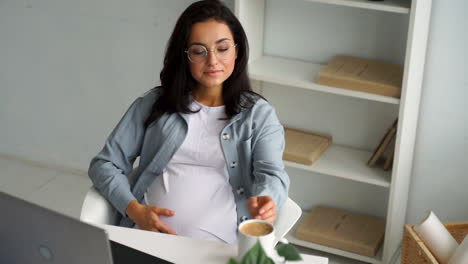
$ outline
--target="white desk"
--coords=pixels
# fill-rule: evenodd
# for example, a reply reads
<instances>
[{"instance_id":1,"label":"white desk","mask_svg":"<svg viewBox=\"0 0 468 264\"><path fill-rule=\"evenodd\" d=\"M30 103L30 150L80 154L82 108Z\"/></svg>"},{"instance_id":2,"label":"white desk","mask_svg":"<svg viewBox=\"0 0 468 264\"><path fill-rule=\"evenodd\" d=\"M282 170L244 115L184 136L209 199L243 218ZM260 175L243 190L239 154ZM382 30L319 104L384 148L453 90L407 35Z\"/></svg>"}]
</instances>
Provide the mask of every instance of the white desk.
<instances>
[{"instance_id":1,"label":"white desk","mask_svg":"<svg viewBox=\"0 0 468 264\"><path fill-rule=\"evenodd\" d=\"M108 233L109 239L144 252L148 254L156 256L178 264L188 263L221 264L226 264L230 258L237 256L237 246L213 241L198 240L190 238L140 230L108 225L98 225ZM328 259L326 258L308 255L302 255L304 261L298 262L287 262L293 264L293 263L322 264L328 264Z\"/></svg>"}]
</instances>

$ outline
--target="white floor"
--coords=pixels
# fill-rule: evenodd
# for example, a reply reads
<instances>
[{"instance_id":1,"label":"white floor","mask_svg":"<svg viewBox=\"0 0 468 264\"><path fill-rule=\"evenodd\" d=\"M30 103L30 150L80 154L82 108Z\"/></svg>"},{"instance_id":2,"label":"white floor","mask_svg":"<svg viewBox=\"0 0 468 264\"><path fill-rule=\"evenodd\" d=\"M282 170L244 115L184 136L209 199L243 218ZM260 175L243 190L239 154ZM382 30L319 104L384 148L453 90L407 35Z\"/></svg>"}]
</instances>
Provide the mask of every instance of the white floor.
<instances>
[{"instance_id":1,"label":"white floor","mask_svg":"<svg viewBox=\"0 0 468 264\"><path fill-rule=\"evenodd\" d=\"M86 172L73 172L62 169L49 168L38 164L23 161L2 156L0 156L0 191L10 194L73 217L78 218L80 212L83 199L91 185L90 179L86 176Z\"/></svg>"},{"instance_id":2,"label":"white floor","mask_svg":"<svg viewBox=\"0 0 468 264\"><path fill-rule=\"evenodd\" d=\"M87 192L91 185L91 182L87 176L86 172L72 171L64 169L52 168L31 162L24 161L3 156L0 156L0 191L10 194L73 217L79 218L81 208L81 204ZM327 254L309 249L299 247L299 250L304 253L330 257L330 264L360 264L364 262L356 261L341 257Z\"/></svg>"}]
</instances>

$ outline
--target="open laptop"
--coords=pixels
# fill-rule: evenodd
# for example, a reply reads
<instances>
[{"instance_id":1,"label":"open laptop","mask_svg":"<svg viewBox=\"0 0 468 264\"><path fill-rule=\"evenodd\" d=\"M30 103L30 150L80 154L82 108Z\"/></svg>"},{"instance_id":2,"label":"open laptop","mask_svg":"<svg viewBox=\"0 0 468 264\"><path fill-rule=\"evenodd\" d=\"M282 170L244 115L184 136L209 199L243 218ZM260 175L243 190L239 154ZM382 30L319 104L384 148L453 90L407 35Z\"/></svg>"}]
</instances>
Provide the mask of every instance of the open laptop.
<instances>
[{"instance_id":1,"label":"open laptop","mask_svg":"<svg viewBox=\"0 0 468 264\"><path fill-rule=\"evenodd\" d=\"M60 263L75 264L91 263L114 264L137 263L147 263L166 264L171 262L155 257L129 247L109 240L106 232L102 229L31 203L0 192L0 263Z\"/></svg>"}]
</instances>

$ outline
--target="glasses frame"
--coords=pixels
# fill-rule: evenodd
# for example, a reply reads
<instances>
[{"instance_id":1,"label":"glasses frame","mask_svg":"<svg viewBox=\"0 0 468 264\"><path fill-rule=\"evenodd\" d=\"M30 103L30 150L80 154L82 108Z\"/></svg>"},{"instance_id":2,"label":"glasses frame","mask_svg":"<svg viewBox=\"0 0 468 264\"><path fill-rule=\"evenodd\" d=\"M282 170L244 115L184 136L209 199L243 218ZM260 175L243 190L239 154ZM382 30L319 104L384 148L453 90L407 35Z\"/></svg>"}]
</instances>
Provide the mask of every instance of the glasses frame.
<instances>
[{"instance_id":1,"label":"glasses frame","mask_svg":"<svg viewBox=\"0 0 468 264\"><path fill-rule=\"evenodd\" d=\"M187 59L188 58L190 62L198 64L198 63L202 63L206 61L208 57L209 52L213 52L217 59L219 60L223 60L218 57L218 54L216 50L216 47L210 49L203 45L197 44L192 44L188 49L184 51L187 55ZM197 62L193 61L190 57L189 52L190 47L195 46L193 45L198 45L203 47L204 48L206 52L204 56L204 60L203 61ZM229 49L238 47L237 46L237 43L233 43L233 44L229 46Z\"/></svg>"}]
</instances>

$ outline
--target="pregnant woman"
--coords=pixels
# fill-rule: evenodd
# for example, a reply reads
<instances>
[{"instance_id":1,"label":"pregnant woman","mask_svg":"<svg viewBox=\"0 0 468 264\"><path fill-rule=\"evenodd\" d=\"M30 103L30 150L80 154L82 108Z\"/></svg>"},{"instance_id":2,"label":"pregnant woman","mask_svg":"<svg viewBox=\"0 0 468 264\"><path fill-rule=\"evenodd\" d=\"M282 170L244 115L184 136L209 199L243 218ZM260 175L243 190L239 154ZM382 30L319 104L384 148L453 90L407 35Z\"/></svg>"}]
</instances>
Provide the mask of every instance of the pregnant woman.
<instances>
[{"instance_id":1,"label":"pregnant woman","mask_svg":"<svg viewBox=\"0 0 468 264\"><path fill-rule=\"evenodd\" d=\"M181 15L168 42L160 78L161 86L154 88L135 100L107 139L104 147L90 163L89 175L94 185L121 214L120 225L152 231L232 243L237 243L237 227L240 222L253 218L266 220L273 223L277 212L288 196L289 178L284 169L282 158L284 146L284 130L278 119L272 106L261 96L252 91L247 73L248 45L245 33L239 21L229 9L217 0L206 0L193 3ZM134 161L139 157L138 169L133 170Z\"/></svg>"}]
</instances>

